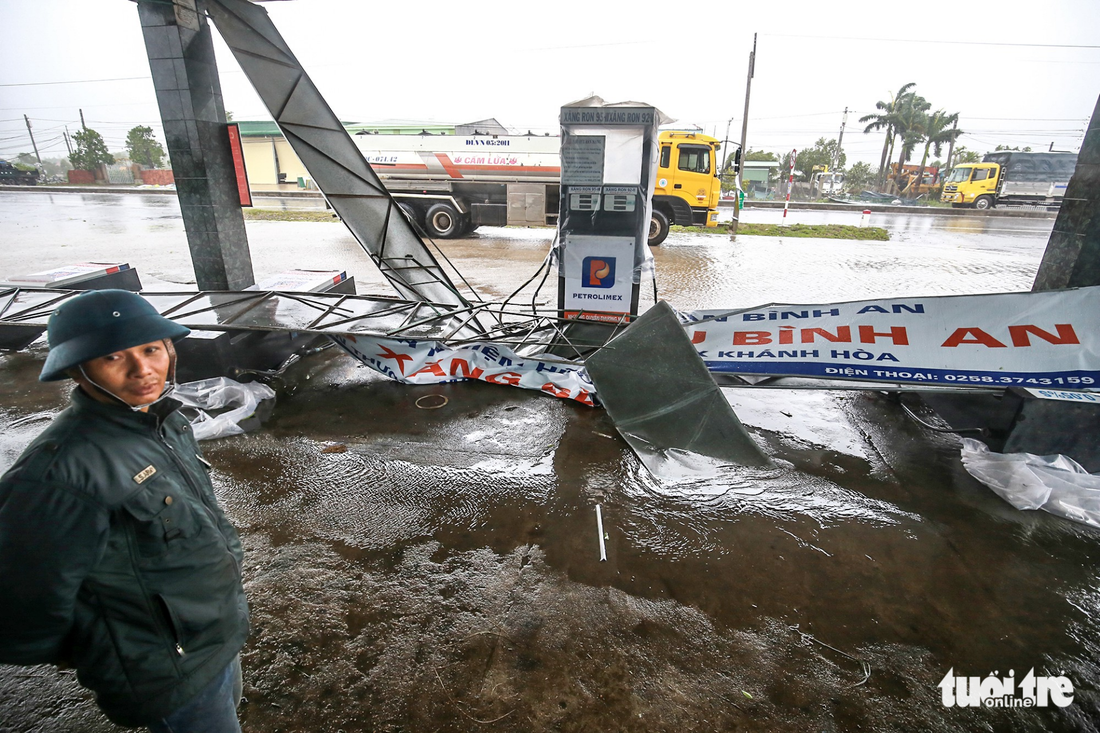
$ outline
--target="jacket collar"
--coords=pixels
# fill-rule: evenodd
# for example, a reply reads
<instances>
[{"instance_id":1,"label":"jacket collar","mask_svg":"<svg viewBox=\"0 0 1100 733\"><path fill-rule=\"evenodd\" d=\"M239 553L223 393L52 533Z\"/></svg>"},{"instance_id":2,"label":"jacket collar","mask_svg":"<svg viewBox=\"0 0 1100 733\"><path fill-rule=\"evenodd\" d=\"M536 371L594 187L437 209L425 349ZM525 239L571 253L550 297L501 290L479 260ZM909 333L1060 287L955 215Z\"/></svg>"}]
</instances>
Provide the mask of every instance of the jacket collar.
<instances>
[{"instance_id":1,"label":"jacket collar","mask_svg":"<svg viewBox=\"0 0 1100 733\"><path fill-rule=\"evenodd\" d=\"M121 405L103 403L94 399L77 386L71 394L72 409L77 415L94 417L108 420L132 429L142 427L158 429L170 415L178 410L183 404L170 397L151 406L147 412L135 411Z\"/></svg>"}]
</instances>

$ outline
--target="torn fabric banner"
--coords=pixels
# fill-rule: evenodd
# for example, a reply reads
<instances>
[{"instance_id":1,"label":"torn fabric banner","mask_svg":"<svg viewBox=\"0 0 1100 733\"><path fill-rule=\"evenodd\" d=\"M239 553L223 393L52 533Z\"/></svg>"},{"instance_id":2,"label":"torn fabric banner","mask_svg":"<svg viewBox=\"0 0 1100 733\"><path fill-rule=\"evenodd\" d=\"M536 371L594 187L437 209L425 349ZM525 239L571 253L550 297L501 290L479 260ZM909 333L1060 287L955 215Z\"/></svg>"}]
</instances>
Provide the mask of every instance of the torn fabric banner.
<instances>
[{"instance_id":1,"label":"torn fabric banner","mask_svg":"<svg viewBox=\"0 0 1100 733\"><path fill-rule=\"evenodd\" d=\"M584 368L578 365L522 357L504 346L491 344L469 344L454 348L432 341L399 340L357 335L330 336L340 346L362 363L397 381L410 384L435 384L474 379L493 384L513 386L545 392L556 397L573 400L593 406L595 390Z\"/></svg>"}]
</instances>

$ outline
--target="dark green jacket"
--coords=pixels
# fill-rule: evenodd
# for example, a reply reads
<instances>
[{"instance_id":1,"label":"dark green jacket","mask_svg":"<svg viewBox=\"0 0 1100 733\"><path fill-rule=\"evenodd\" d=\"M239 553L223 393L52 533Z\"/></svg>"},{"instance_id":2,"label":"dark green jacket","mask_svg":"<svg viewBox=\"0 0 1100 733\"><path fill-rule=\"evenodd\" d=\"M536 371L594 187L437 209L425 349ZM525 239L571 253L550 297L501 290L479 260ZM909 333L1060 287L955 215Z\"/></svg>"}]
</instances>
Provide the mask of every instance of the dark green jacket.
<instances>
[{"instance_id":1,"label":"dark green jacket","mask_svg":"<svg viewBox=\"0 0 1100 733\"><path fill-rule=\"evenodd\" d=\"M0 482L0 662L14 664L65 663L76 668L80 683L96 693L98 704L115 723L132 726L148 724L184 704L231 661L243 645L248 632L248 611L241 580L242 545L216 501L207 467L185 418L175 411L179 404L167 399L143 413L94 401L76 388L70 405L27 449Z\"/></svg>"}]
</instances>

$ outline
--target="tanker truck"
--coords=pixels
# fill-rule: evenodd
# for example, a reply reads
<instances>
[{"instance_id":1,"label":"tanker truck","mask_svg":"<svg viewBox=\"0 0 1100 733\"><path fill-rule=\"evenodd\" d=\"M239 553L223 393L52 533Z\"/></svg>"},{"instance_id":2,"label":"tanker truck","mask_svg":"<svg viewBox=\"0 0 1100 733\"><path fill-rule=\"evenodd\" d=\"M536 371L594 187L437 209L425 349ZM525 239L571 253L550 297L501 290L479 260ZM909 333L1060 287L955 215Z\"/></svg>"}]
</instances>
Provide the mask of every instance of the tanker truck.
<instances>
[{"instance_id":1,"label":"tanker truck","mask_svg":"<svg viewBox=\"0 0 1100 733\"><path fill-rule=\"evenodd\" d=\"M984 155L983 163L973 163L955 166L944 180L941 202L950 203L955 207L971 207L984 210L999 205L1033 205L1056 206L1061 205L1069 180L1075 171L1077 154L1065 152L1032 152L1000 151Z\"/></svg>"},{"instance_id":2,"label":"tanker truck","mask_svg":"<svg viewBox=\"0 0 1100 733\"><path fill-rule=\"evenodd\" d=\"M559 206L560 138L555 136L521 135L402 135L358 133L352 139L408 216L433 238L458 238L483 225L556 226ZM716 227L720 184L715 162L719 140L694 131L662 131L659 135L660 156L653 197L649 243L656 246L665 239L671 225Z\"/></svg>"}]
</instances>

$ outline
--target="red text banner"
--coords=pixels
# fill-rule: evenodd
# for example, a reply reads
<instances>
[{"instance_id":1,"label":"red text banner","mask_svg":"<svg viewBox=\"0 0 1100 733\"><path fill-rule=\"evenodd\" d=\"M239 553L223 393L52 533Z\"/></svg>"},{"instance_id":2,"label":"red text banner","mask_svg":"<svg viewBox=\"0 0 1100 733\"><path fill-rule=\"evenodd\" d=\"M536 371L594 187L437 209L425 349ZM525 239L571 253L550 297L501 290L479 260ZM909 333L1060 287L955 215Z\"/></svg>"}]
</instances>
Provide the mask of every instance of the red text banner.
<instances>
[{"instance_id":1,"label":"red text banner","mask_svg":"<svg viewBox=\"0 0 1100 733\"><path fill-rule=\"evenodd\" d=\"M775 304L735 311L696 311L681 315L689 335L711 372L814 377L868 381L961 385L1087 388L1100 387L1100 286L1062 291L886 299L810 305Z\"/></svg>"},{"instance_id":2,"label":"red text banner","mask_svg":"<svg viewBox=\"0 0 1100 733\"><path fill-rule=\"evenodd\" d=\"M506 347L489 343L465 345L459 348L453 348L431 341L398 340L364 336L331 336L333 340L358 360L392 379L409 384L435 384L474 379L494 384L512 386L541 391L556 397L575 400L593 407L595 391L583 367L566 363L522 357Z\"/></svg>"}]
</instances>

